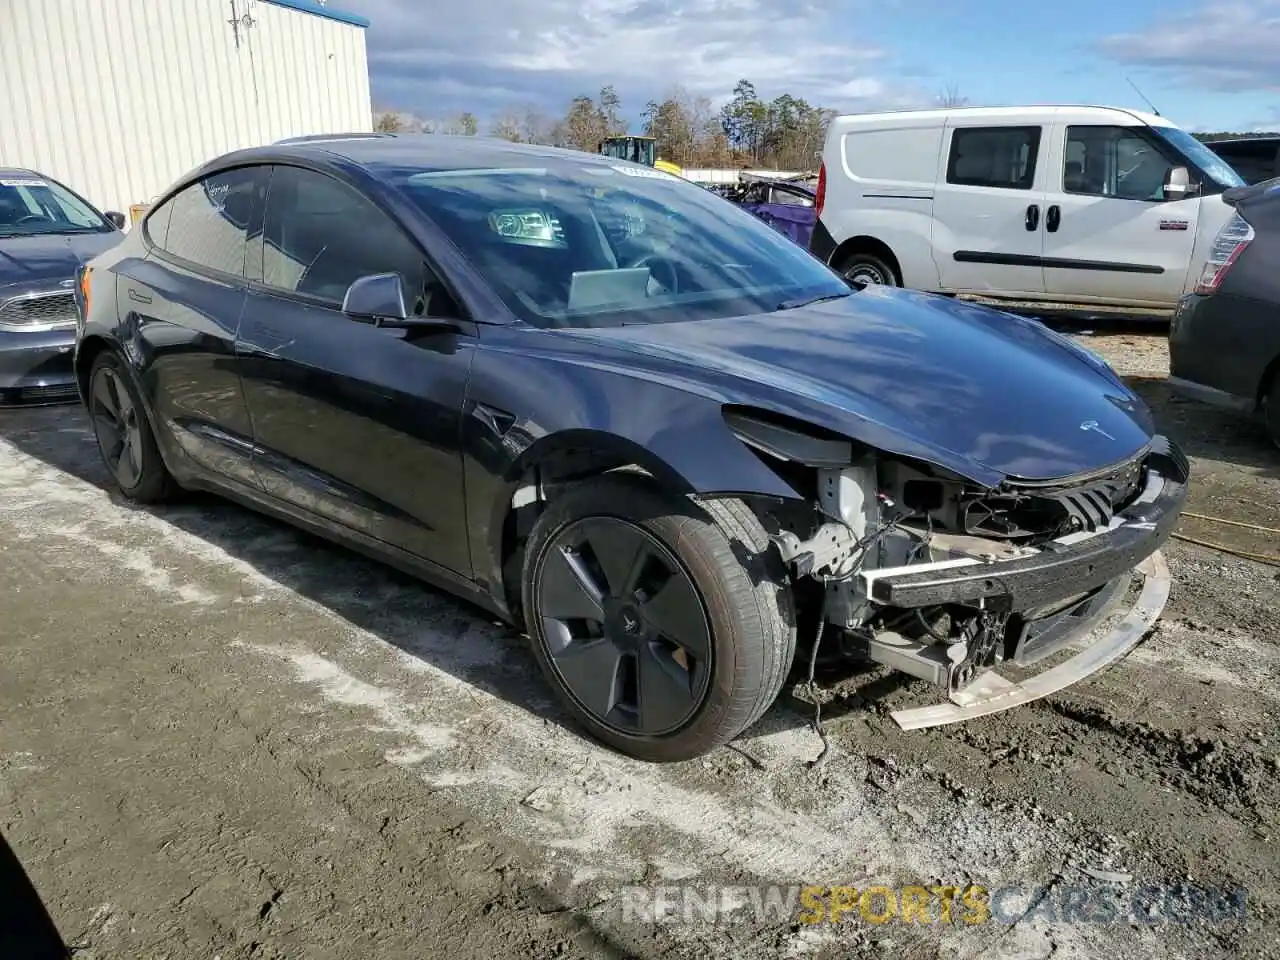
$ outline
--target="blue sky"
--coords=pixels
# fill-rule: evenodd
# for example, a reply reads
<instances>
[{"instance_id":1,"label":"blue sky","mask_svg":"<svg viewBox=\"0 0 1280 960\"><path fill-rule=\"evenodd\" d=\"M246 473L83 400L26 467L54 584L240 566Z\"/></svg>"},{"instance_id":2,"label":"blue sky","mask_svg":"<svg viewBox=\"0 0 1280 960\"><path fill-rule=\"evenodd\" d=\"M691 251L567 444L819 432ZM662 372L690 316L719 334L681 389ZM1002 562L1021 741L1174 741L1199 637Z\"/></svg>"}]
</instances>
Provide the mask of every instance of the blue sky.
<instances>
[{"instance_id":1,"label":"blue sky","mask_svg":"<svg viewBox=\"0 0 1280 960\"><path fill-rule=\"evenodd\" d=\"M971 0L965 5L936 0L468 0L446 15L442 0L330 0L373 21L367 39L375 105L440 118L468 110L484 118L531 108L559 116L571 97L613 82L633 120L649 99L659 99L675 84L720 104L740 77L750 78L765 98L785 92L846 112L929 105L943 89L952 88L975 104L1090 103L1145 107L1125 78L1131 79L1168 118L1191 130L1280 129L1280 0L1217 2L1213 0L1081 0L1052 5L1012 0Z\"/></svg>"}]
</instances>

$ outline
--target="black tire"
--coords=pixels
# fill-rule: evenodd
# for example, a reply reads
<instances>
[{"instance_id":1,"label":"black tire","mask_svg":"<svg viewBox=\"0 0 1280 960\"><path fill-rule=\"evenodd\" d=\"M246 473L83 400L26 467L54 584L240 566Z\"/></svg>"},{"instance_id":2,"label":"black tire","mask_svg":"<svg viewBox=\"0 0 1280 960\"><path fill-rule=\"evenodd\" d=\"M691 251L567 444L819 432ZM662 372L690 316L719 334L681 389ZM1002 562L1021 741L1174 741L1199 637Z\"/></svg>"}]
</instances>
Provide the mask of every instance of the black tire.
<instances>
[{"instance_id":1,"label":"black tire","mask_svg":"<svg viewBox=\"0 0 1280 960\"><path fill-rule=\"evenodd\" d=\"M1269 437L1274 445L1280 448L1280 371L1273 376L1270 386L1264 399L1263 410L1264 424Z\"/></svg>"},{"instance_id":2,"label":"black tire","mask_svg":"<svg viewBox=\"0 0 1280 960\"><path fill-rule=\"evenodd\" d=\"M614 473L573 485L554 499L534 526L526 548L522 581L522 606L533 652L545 677L576 721L594 738L632 757L653 762L673 762L697 757L725 744L757 721L775 700L791 668L797 641L792 593L782 563L755 515L738 499L720 499L699 504L665 492L644 476ZM629 583L651 573L660 585L651 595L643 586L617 596L611 593L597 609L605 611L602 619L551 618L542 604L545 596L552 606L564 599L553 586L565 557L591 566L599 586L608 586L607 568L593 559L599 542L618 543L632 537L643 540L647 551L658 545L653 557L623 563L621 548L614 569L626 568ZM675 716L674 707L651 711L641 706L640 677L654 676L651 658L667 647L676 648L660 681L670 680L673 662L684 670L693 702L687 717L660 731L640 720L648 713ZM678 604L647 605L686 584L693 588L707 633L705 659L697 656L698 638L686 648L670 641L670 634L657 629L649 611L661 605L665 619ZM601 679L591 696L620 704L604 712L587 705L561 668L572 662L580 690L583 677ZM637 629L651 637L617 660L615 639L629 632L628 610L636 614ZM605 651L592 657L591 669L600 661L607 667L596 673L564 658L568 650ZM635 714L624 706L627 670L622 663L633 656ZM574 624L585 636L570 639L570 624ZM624 607L621 622L616 615L620 602ZM574 550L565 548L584 537Z\"/></svg>"},{"instance_id":3,"label":"black tire","mask_svg":"<svg viewBox=\"0 0 1280 960\"><path fill-rule=\"evenodd\" d=\"M868 253L854 253L839 263L839 271L845 279L859 286L872 285L895 286L899 285L895 271L885 260Z\"/></svg>"},{"instance_id":4,"label":"black tire","mask_svg":"<svg viewBox=\"0 0 1280 960\"><path fill-rule=\"evenodd\" d=\"M113 351L105 350L95 358L90 371L87 395L89 413L103 462L121 494L131 501L142 503L160 502L172 496L176 486L163 461L141 398L121 358Z\"/></svg>"}]
</instances>

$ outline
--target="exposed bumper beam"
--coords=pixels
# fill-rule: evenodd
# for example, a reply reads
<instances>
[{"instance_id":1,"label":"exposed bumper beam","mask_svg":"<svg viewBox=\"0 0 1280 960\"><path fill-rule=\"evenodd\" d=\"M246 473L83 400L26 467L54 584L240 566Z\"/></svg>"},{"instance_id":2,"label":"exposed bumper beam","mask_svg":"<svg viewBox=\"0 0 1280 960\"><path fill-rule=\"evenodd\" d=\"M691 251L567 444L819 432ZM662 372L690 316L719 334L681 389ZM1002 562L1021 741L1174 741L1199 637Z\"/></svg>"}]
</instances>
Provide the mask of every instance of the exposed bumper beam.
<instances>
[{"instance_id":1,"label":"exposed bumper beam","mask_svg":"<svg viewBox=\"0 0 1280 960\"><path fill-rule=\"evenodd\" d=\"M1020 682L1012 682L992 671L951 696L950 702L892 712L891 716L903 730L914 730L960 722L1010 709L1055 693L1097 672L1124 656L1140 642L1159 617L1169 597L1171 582L1169 570L1162 554L1157 552L1148 557L1136 569L1145 578L1139 596L1126 616L1112 629L1098 638L1074 657L1048 670Z\"/></svg>"}]
</instances>

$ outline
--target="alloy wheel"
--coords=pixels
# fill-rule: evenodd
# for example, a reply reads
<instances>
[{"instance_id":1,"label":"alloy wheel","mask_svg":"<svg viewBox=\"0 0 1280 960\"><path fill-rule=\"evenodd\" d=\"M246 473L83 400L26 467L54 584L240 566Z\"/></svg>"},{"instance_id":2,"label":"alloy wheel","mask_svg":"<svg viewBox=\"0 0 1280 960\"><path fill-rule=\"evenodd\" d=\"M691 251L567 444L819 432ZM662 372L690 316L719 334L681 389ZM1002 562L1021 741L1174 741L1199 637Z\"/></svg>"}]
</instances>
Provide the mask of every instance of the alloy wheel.
<instances>
[{"instance_id":1,"label":"alloy wheel","mask_svg":"<svg viewBox=\"0 0 1280 960\"><path fill-rule=\"evenodd\" d=\"M141 479L143 468L143 445L138 412L129 392L117 373L108 367L101 367L95 374L91 387L91 413L94 430L101 451L108 468L121 488L128 490L137 486Z\"/></svg>"},{"instance_id":2,"label":"alloy wheel","mask_svg":"<svg viewBox=\"0 0 1280 960\"><path fill-rule=\"evenodd\" d=\"M623 734L658 737L681 727L696 713L706 696L711 665L711 628L702 600L688 572L658 539L634 523L611 517L590 517L567 524L549 543L537 570L535 585L536 609L549 659L564 686L578 704L600 722Z\"/></svg>"}]
</instances>

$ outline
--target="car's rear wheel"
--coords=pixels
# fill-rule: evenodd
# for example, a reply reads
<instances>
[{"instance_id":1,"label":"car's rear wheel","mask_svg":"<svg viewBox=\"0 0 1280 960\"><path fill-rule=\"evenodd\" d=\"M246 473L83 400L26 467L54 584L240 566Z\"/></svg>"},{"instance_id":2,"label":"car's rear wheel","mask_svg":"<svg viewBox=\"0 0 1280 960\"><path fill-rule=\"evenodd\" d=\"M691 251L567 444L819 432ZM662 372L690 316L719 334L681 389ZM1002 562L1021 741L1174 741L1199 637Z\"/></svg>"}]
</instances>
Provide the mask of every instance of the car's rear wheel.
<instances>
[{"instance_id":1,"label":"car's rear wheel","mask_svg":"<svg viewBox=\"0 0 1280 960\"><path fill-rule=\"evenodd\" d=\"M119 356L108 350L100 354L93 363L89 377L88 409L102 459L119 491L126 497L140 503L158 502L172 494L174 484L163 462L140 397Z\"/></svg>"},{"instance_id":2,"label":"car's rear wheel","mask_svg":"<svg viewBox=\"0 0 1280 960\"><path fill-rule=\"evenodd\" d=\"M898 286L895 271L882 259L869 253L855 253L841 262L839 270L846 280L858 287L873 286Z\"/></svg>"},{"instance_id":3,"label":"car's rear wheel","mask_svg":"<svg viewBox=\"0 0 1280 960\"><path fill-rule=\"evenodd\" d=\"M543 672L575 719L597 739L633 757L659 762L689 759L726 743L755 722L775 699L791 666L795 648L795 619L791 591L780 561L754 514L742 502L732 499L709 501L701 506L664 492L643 477L612 474L570 487L554 499L533 530L526 550L522 602L534 652Z\"/></svg>"}]
</instances>

